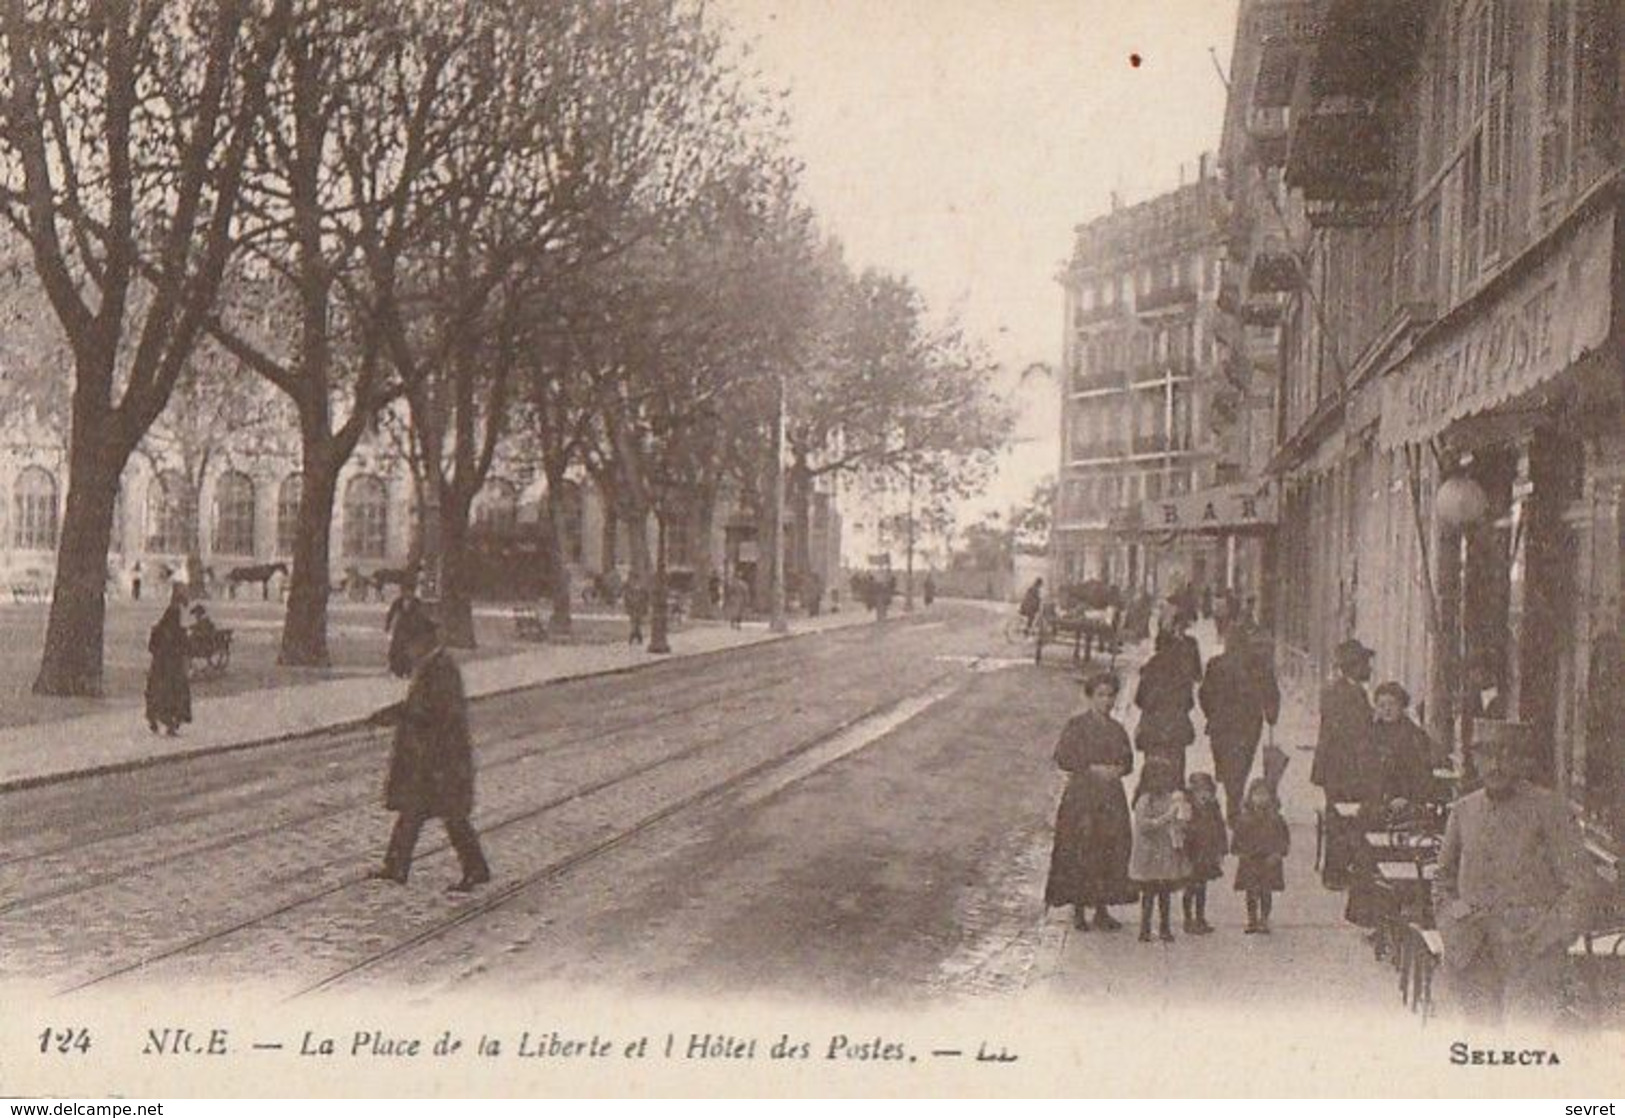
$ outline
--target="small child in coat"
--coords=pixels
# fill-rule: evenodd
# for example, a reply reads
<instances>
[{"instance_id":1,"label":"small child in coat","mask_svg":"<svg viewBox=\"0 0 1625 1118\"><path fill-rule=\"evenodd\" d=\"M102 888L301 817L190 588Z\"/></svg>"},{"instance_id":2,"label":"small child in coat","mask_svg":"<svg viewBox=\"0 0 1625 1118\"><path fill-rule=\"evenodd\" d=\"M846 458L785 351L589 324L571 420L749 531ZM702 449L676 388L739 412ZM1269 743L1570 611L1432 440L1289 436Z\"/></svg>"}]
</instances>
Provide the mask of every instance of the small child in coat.
<instances>
[{"instance_id":1,"label":"small child in coat","mask_svg":"<svg viewBox=\"0 0 1625 1118\"><path fill-rule=\"evenodd\" d=\"M1219 805L1217 785L1212 776L1206 773L1193 773L1188 780L1186 794L1191 806L1192 817L1185 829L1184 849L1191 866L1191 873L1182 896L1184 929L1187 934L1210 934L1214 929L1204 918L1208 882L1222 877L1222 862L1228 847L1228 834Z\"/></svg>"},{"instance_id":2,"label":"small child in coat","mask_svg":"<svg viewBox=\"0 0 1625 1118\"><path fill-rule=\"evenodd\" d=\"M1273 790L1266 780L1256 779L1250 784L1234 830L1232 849L1239 859L1234 889L1246 893L1248 920L1245 933L1269 934L1273 892L1284 891L1284 859L1289 851L1290 835Z\"/></svg>"},{"instance_id":3,"label":"small child in coat","mask_svg":"<svg viewBox=\"0 0 1625 1118\"><path fill-rule=\"evenodd\" d=\"M1160 939L1171 943L1174 938L1170 926L1170 899L1172 891L1190 876L1190 865L1184 851L1185 828L1192 817L1190 806L1179 786L1176 768L1162 757L1151 757L1146 760L1136 792L1133 808L1133 838L1129 869L1129 877L1140 888L1141 904L1140 942L1150 942L1153 907L1158 911Z\"/></svg>"}]
</instances>

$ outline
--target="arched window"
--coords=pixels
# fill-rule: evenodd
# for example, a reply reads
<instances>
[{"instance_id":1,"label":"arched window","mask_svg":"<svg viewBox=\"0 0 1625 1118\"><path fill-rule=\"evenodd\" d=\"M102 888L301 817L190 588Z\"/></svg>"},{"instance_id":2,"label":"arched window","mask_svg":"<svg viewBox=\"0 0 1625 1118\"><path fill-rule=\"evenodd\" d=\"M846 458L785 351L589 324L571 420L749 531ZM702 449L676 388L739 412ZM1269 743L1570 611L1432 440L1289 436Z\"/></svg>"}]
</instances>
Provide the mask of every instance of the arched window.
<instances>
[{"instance_id":1,"label":"arched window","mask_svg":"<svg viewBox=\"0 0 1625 1118\"><path fill-rule=\"evenodd\" d=\"M372 475L360 475L349 480L345 495L345 555L352 559L383 559L387 551L387 491L383 481Z\"/></svg>"},{"instance_id":2,"label":"arched window","mask_svg":"<svg viewBox=\"0 0 1625 1118\"><path fill-rule=\"evenodd\" d=\"M54 477L48 470L30 465L19 474L15 486L14 543L16 548L24 550L53 550L57 547L58 527L58 487Z\"/></svg>"},{"instance_id":3,"label":"arched window","mask_svg":"<svg viewBox=\"0 0 1625 1118\"><path fill-rule=\"evenodd\" d=\"M294 548L302 490L302 474L294 473L285 478L279 486L277 504L277 554L281 556L291 555Z\"/></svg>"},{"instance_id":4,"label":"arched window","mask_svg":"<svg viewBox=\"0 0 1625 1118\"><path fill-rule=\"evenodd\" d=\"M486 533L499 534L511 533L516 526L518 510L518 489L511 483L502 479L490 479L475 500L474 521L476 528Z\"/></svg>"},{"instance_id":5,"label":"arched window","mask_svg":"<svg viewBox=\"0 0 1625 1118\"><path fill-rule=\"evenodd\" d=\"M149 489L148 507L149 536L147 546L149 552L180 555L188 553L195 544L195 514L190 486L179 472L166 471L156 477Z\"/></svg>"},{"instance_id":6,"label":"arched window","mask_svg":"<svg viewBox=\"0 0 1625 1118\"><path fill-rule=\"evenodd\" d=\"M237 471L231 471L219 477L215 489L215 516L214 551L220 554L238 556L253 556L255 548L255 491L253 483L247 475Z\"/></svg>"}]
</instances>

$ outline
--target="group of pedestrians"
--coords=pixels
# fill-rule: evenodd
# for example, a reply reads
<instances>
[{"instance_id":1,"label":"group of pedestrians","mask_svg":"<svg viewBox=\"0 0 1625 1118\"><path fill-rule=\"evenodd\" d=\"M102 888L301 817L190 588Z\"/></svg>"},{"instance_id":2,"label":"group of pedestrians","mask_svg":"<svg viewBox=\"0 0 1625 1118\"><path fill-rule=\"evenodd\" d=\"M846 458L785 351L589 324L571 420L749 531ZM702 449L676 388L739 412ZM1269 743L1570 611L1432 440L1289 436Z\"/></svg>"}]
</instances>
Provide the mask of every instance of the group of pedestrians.
<instances>
[{"instance_id":1,"label":"group of pedestrians","mask_svg":"<svg viewBox=\"0 0 1625 1118\"><path fill-rule=\"evenodd\" d=\"M1063 727L1054 760L1069 775L1058 816L1045 901L1052 907L1072 906L1074 926L1080 930L1114 931L1122 926L1109 911L1115 905L1140 902L1139 940L1172 942L1172 896L1181 893L1184 932L1196 936L1213 932L1206 910L1208 884L1222 877L1225 857L1236 856L1235 888L1247 895L1247 933L1269 933L1273 894L1282 891L1290 837L1276 795L1281 765L1266 765L1266 777L1250 781L1263 726L1277 720L1281 701L1271 658L1247 624L1227 626L1226 648L1204 672L1199 647L1188 631L1194 612L1170 602L1162 611L1152 655L1142 666L1134 701L1141 711L1134 743L1113 713L1121 684L1112 672L1097 672L1084 681L1088 707ZM1205 712L1217 776L1204 772L1187 773L1187 751L1197 738L1191 714L1199 701ZM1122 782L1133 773L1135 750L1144 756L1131 805ZM1225 788L1225 809L1219 803L1219 784Z\"/></svg>"}]
</instances>

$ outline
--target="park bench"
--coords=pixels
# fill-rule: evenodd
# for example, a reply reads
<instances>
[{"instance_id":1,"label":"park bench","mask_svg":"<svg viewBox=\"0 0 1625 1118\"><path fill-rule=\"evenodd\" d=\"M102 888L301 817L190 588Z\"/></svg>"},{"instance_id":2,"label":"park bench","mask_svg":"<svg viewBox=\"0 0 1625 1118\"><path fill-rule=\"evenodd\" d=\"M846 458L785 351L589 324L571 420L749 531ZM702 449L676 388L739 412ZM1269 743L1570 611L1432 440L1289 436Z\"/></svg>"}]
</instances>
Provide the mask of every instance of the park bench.
<instances>
[{"instance_id":1,"label":"park bench","mask_svg":"<svg viewBox=\"0 0 1625 1118\"><path fill-rule=\"evenodd\" d=\"M539 608L535 606L525 607L515 607L511 610L517 638L525 640L544 641L548 638L548 625Z\"/></svg>"}]
</instances>

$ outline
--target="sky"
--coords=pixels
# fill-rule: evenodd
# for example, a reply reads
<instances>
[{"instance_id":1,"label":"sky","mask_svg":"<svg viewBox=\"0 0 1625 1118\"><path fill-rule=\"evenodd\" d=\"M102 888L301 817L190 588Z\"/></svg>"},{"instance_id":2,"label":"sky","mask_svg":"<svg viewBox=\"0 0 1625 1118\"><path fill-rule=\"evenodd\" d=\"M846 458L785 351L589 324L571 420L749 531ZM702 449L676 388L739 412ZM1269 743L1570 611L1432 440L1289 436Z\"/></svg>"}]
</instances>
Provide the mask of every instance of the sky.
<instances>
[{"instance_id":1,"label":"sky","mask_svg":"<svg viewBox=\"0 0 1625 1118\"><path fill-rule=\"evenodd\" d=\"M1022 414L1017 443L987 495L959 510L962 525L990 509L1020 503L1059 464L1057 389L1044 379L1018 375L1035 362L1060 362L1063 301L1055 276L1071 252L1074 226L1108 211L1114 189L1129 204L1173 188L1194 174L1198 153L1219 147L1225 91L1209 49L1227 71L1237 0L711 0L740 40L752 42L753 61L769 87L787 90L793 148L805 164L805 195L855 267L876 266L910 276L934 310L953 312L1003 365L1002 388L1017 398Z\"/></svg>"}]
</instances>

